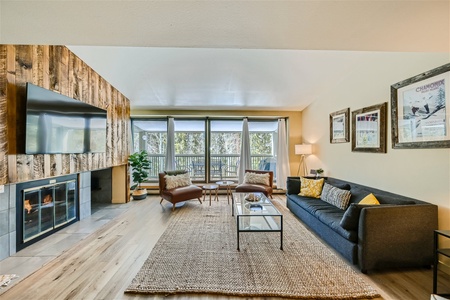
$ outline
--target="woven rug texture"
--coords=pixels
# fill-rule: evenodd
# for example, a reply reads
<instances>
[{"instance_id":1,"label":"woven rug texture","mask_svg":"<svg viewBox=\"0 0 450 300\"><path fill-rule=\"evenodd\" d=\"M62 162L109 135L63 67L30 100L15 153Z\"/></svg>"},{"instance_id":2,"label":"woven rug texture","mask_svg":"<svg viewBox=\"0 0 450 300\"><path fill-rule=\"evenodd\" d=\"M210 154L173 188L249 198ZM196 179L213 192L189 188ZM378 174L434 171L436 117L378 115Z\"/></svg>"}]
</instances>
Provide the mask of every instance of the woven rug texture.
<instances>
[{"instance_id":1,"label":"woven rug texture","mask_svg":"<svg viewBox=\"0 0 450 300\"><path fill-rule=\"evenodd\" d=\"M280 199L272 201L283 215L284 238L283 247L284 251L280 250L280 233L240 233L240 251L237 251L236 228L236 220L231 214L231 204L222 198L219 202L201 204L197 201L189 201L182 207L172 212L170 224L158 241L145 263L125 292L130 293L159 294L205 293L212 294L248 296L273 296L309 299L369 299L381 296L370 286L362 276L312 234L285 206Z\"/></svg>"}]
</instances>

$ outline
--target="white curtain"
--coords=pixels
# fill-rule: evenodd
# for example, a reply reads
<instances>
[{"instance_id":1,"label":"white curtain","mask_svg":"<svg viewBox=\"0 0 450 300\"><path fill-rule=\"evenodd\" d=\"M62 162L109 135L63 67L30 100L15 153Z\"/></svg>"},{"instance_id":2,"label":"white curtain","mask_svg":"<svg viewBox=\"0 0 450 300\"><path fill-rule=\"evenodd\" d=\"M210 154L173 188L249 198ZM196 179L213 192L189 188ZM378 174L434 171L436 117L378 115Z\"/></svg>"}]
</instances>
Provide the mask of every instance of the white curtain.
<instances>
[{"instance_id":1,"label":"white curtain","mask_svg":"<svg viewBox=\"0 0 450 300\"><path fill-rule=\"evenodd\" d=\"M287 178L290 173L289 156L288 151L288 147L286 127L286 123L285 119L278 119L278 132L277 155L276 176L277 188L282 189L286 189L286 184Z\"/></svg>"},{"instance_id":2,"label":"white curtain","mask_svg":"<svg viewBox=\"0 0 450 300\"><path fill-rule=\"evenodd\" d=\"M168 118L167 139L166 159L165 164L165 171L171 171L175 170L175 147L174 143L175 137L174 123L174 119L172 118Z\"/></svg>"},{"instance_id":3,"label":"white curtain","mask_svg":"<svg viewBox=\"0 0 450 300\"><path fill-rule=\"evenodd\" d=\"M243 181L245 174L245 170L247 169L251 169L251 162L250 143L249 130L248 123L248 119L244 117L243 124L241 142L241 151L239 169L239 183L243 183Z\"/></svg>"}]
</instances>

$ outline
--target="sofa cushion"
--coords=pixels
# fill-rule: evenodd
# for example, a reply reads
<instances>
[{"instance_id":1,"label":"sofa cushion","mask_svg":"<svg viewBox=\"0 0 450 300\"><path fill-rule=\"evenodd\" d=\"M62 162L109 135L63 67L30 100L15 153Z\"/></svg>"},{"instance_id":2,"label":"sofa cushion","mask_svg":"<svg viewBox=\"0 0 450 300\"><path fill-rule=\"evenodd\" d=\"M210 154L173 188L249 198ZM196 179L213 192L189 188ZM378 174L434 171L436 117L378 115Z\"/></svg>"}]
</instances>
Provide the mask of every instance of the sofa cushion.
<instances>
[{"instance_id":1,"label":"sofa cushion","mask_svg":"<svg viewBox=\"0 0 450 300\"><path fill-rule=\"evenodd\" d=\"M349 191L351 190L351 186L347 183L332 183L334 184L330 184L333 186L340 189Z\"/></svg>"},{"instance_id":2,"label":"sofa cushion","mask_svg":"<svg viewBox=\"0 0 450 300\"><path fill-rule=\"evenodd\" d=\"M379 196L377 194L377 198L380 204L384 204L403 205L409 205L416 204L416 202L414 200L400 199L397 197L387 196L383 195Z\"/></svg>"},{"instance_id":3,"label":"sofa cushion","mask_svg":"<svg viewBox=\"0 0 450 300\"><path fill-rule=\"evenodd\" d=\"M325 224L340 235L350 241L355 242L357 241L357 232L354 230L348 230L339 225L345 212L337 207L328 204L328 207L322 206L316 210L315 215L321 222Z\"/></svg>"},{"instance_id":4,"label":"sofa cushion","mask_svg":"<svg viewBox=\"0 0 450 300\"><path fill-rule=\"evenodd\" d=\"M370 193L359 202L359 204L363 204L378 205L380 204L378 200L373 194L374 193Z\"/></svg>"},{"instance_id":5,"label":"sofa cushion","mask_svg":"<svg viewBox=\"0 0 450 300\"><path fill-rule=\"evenodd\" d=\"M360 213L363 208L372 206L374 205L357 204L353 203L349 205L349 206L345 212L340 222L340 226L345 229L350 230L357 230L359 222Z\"/></svg>"},{"instance_id":6,"label":"sofa cushion","mask_svg":"<svg viewBox=\"0 0 450 300\"><path fill-rule=\"evenodd\" d=\"M327 202L321 201L315 198L299 196L300 195L289 195L289 196L293 202L294 202L305 210L314 215L317 210L323 207L328 207L332 206Z\"/></svg>"},{"instance_id":7,"label":"sofa cushion","mask_svg":"<svg viewBox=\"0 0 450 300\"><path fill-rule=\"evenodd\" d=\"M184 173L186 174L172 175L166 175L164 176L166 181L166 189L173 189L179 187L183 187L188 186L192 184L190 177L188 173Z\"/></svg>"},{"instance_id":8,"label":"sofa cushion","mask_svg":"<svg viewBox=\"0 0 450 300\"><path fill-rule=\"evenodd\" d=\"M320 198L320 199L329 203L343 210L347 209L351 195L350 191L337 188L327 183L324 183L324 184Z\"/></svg>"},{"instance_id":9,"label":"sofa cushion","mask_svg":"<svg viewBox=\"0 0 450 300\"><path fill-rule=\"evenodd\" d=\"M270 185L270 177L269 173L264 173L262 174L250 172L246 172L244 176L244 183L251 184L260 184L268 186Z\"/></svg>"},{"instance_id":10,"label":"sofa cushion","mask_svg":"<svg viewBox=\"0 0 450 300\"><path fill-rule=\"evenodd\" d=\"M304 197L297 195L288 195L289 199L294 203L299 206L304 210L319 220L341 236L350 241L355 242L357 241L357 232L344 229L340 226L340 222L344 213L344 211L324 201L316 199L317 198Z\"/></svg>"},{"instance_id":11,"label":"sofa cushion","mask_svg":"<svg viewBox=\"0 0 450 300\"><path fill-rule=\"evenodd\" d=\"M162 191L162 193L165 197L164 198L169 201L174 202L184 201L190 199L197 198L202 196L202 189L199 187L195 185L190 185L188 186L180 187L168 190L169 189Z\"/></svg>"},{"instance_id":12,"label":"sofa cushion","mask_svg":"<svg viewBox=\"0 0 450 300\"><path fill-rule=\"evenodd\" d=\"M324 182L323 178L318 180L303 178L305 177L301 177L301 184L300 191L299 195L309 197L320 198L321 193Z\"/></svg>"}]
</instances>

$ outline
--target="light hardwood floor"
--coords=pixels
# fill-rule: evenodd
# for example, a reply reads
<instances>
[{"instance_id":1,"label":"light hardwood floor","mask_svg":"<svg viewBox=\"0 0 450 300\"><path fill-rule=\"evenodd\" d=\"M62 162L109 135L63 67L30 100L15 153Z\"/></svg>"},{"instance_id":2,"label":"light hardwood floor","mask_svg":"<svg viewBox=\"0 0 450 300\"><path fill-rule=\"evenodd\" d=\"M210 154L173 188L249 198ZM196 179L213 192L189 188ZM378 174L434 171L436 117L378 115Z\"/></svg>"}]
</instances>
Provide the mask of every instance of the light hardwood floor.
<instances>
[{"instance_id":1,"label":"light hardwood floor","mask_svg":"<svg viewBox=\"0 0 450 300\"><path fill-rule=\"evenodd\" d=\"M164 295L153 296L124 294L124 291L139 270L166 227L171 217L171 204L164 202L160 205L158 196L150 196L145 200L132 202L125 204L108 205L94 213L90 218L80 221L0 262L0 274L17 274L19 278L13 280L9 286L0 290L0 299L11 300L34 299L163 299ZM383 299L413 299L421 300L430 299L432 284L432 269L406 270L360 274L379 291ZM243 299L238 297L223 297L208 295L181 295L170 297L176 299L196 298L207 299ZM448 276L443 275L440 287L449 286ZM274 195L284 201L285 195ZM219 201L226 201L226 197L222 194Z\"/></svg>"}]
</instances>

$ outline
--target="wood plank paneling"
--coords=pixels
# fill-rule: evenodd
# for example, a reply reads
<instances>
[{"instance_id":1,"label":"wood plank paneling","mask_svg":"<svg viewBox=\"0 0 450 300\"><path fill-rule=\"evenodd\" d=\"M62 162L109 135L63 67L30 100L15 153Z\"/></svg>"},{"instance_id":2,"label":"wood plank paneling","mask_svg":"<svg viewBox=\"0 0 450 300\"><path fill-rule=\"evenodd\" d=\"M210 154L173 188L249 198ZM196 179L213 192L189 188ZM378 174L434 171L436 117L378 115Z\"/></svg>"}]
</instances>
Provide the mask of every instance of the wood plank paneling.
<instances>
[{"instance_id":1,"label":"wood plank paneling","mask_svg":"<svg viewBox=\"0 0 450 300\"><path fill-rule=\"evenodd\" d=\"M40 45L33 47L33 55L32 62L33 60L32 73L32 83L39 86L44 88L49 89L49 78L48 74L49 68L49 47Z\"/></svg>"},{"instance_id":2,"label":"wood plank paneling","mask_svg":"<svg viewBox=\"0 0 450 300\"><path fill-rule=\"evenodd\" d=\"M7 183L8 179L8 163L7 161L8 148L7 120L7 100L6 96L7 90L7 49L6 45L0 45L0 184L3 185Z\"/></svg>"},{"instance_id":3,"label":"wood plank paneling","mask_svg":"<svg viewBox=\"0 0 450 300\"><path fill-rule=\"evenodd\" d=\"M45 172L44 161L45 163L44 154L39 154L37 155L33 155L32 163L33 165L33 179L39 179L44 178Z\"/></svg>"},{"instance_id":4,"label":"wood plank paneling","mask_svg":"<svg viewBox=\"0 0 450 300\"><path fill-rule=\"evenodd\" d=\"M54 155L50 155L50 172L52 177L60 176L64 174L63 171L63 165L62 154L52 154Z\"/></svg>"},{"instance_id":5,"label":"wood plank paneling","mask_svg":"<svg viewBox=\"0 0 450 300\"><path fill-rule=\"evenodd\" d=\"M90 69L88 69L89 75L89 82L88 86L89 92L88 98L88 103L92 105L98 106L104 109L106 109L105 107L101 107L98 103L99 103L99 99L100 81L100 77L94 70Z\"/></svg>"},{"instance_id":6,"label":"wood plank paneling","mask_svg":"<svg viewBox=\"0 0 450 300\"><path fill-rule=\"evenodd\" d=\"M118 138L118 134L119 124L120 122L118 112L120 104L118 102L117 91L111 88L112 110L112 127L111 125L112 133L112 160L111 164L116 165L117 165L117 157L119 145L117 144Z\"/></svg>"},{"instance_id":7,"label":"wood plank paneling","mask_svg":"<svg viewBox=\"0 0 450 300\"><path fill-rule=\"evenodd\" d=\"M20 182L87 171L119 165L127 162L128 151L123 148L128 142L129 135L126 126L130 116L129 100L121 94L104 79L65 46L27 45L0 45L0 184ZM108 114L107 123L107 144L105 153L33 155L25 155L25 87L27 81L34 84L107 110Z\"/></svg>"}]
</instances>

